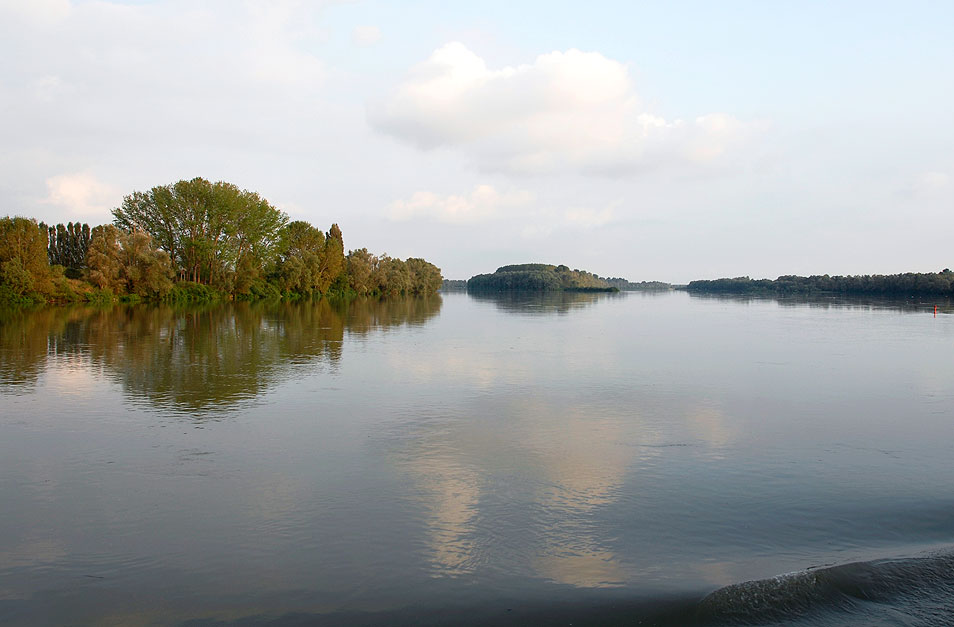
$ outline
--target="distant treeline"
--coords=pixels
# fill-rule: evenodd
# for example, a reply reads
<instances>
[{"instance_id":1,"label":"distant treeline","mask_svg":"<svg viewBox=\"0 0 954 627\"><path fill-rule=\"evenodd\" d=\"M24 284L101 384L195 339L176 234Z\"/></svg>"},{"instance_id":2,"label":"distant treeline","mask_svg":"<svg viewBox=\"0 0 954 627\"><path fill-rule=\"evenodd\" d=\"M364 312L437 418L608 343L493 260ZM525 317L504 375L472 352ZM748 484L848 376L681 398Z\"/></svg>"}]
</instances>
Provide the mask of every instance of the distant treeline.
<instances>
[{"instance_id":1,"label":"distant treeline","mask_svg":"<svg viewBox=\"0 0 954 627\"><path fill-rule=\"evenodd\" d=\"M668 290L672 289L672 284L658 281L651 281L631 282L623 278L602 278L610 286L615 287L622 291L638 291L642 290L651 291Z\"/></svg>"},{"instance_id":2,"label":"distant treeline","mask_svg":"<svg viewBox=\"0 0 954 627\"><path fill-rule=\"evenodd\" d=\"M441 287L441 291L462 291L467 289L467 280L459 280L443 279Z\"/></svg>"},{"instance_id":3,"label":"distant treeline","mask_svg":"<svg viewBox=\"0 0 954 627\"><path fill-rule=\"evenodd\" d=\"M520 264L500 267L492 274L476 275L467 281L467 290L472 291L548 291L571 290L606 291L618 291L618 289L610 285L603 279L592 273L575 269L571 270L565 265L556 266L547 264Z\"/></svg>"},{"instance_id":4,"label":"distant treeline","mask_svg":"<svg viewBox=\"0 0 954 627\"><path fill-rule=\"evenodd\" d=\"M745 294L807 294L822 293L895 296L954 296L954 273L949 268L937 273L908 273L889 275L866 275L844 276L814 275L807 277L791 275L781 276L774 280L766 279L754 280L748 277L727 278L691 281L685 289L691 292Z\"/></svg>"},{"instance_id":5,"label":"distant treeline","mask_svg":"<svg viewBox=\"0 0 954 627\"><path fill-rule=\"evenodd\" d=\"M304 221L294 221L257 194L231 184L198 178L132 193L113 211L114 223L91 228L86 224L72 223L51 226L21 217L0 217L0 303L24 303L127 300L204 301L221 299L298 298L325 296L432 294L442 285L440 269L421 258L398 259L373 255L363 248L345 252L341 229L334 223L326 233Z\"/></svg>"}]
</instances>

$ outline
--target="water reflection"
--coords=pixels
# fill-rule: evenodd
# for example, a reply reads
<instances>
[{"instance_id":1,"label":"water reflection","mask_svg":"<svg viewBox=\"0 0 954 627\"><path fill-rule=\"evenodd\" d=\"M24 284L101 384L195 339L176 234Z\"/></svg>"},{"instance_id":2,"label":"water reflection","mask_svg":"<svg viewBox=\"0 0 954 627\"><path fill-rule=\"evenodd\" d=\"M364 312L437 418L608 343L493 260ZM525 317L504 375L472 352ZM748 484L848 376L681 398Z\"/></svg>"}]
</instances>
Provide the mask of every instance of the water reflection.
<instances>
[{"instance_id":1,"label":"water reflection","mask_svg":"<svg viewBox=\"0 0 954 627\"><path fill-rule=\"evenodd\" d=\"M528 299L527 309L457 294L439 300L230 306L183 311L158 308L56 309L6 316L0 328L0 623L77 623L128 622L224 621L267 622L275 610L331 615L325 622L349 623L336 612L419 607L432 623L447 607L500 609L535 599L558 612L563 602L693 592L818 564L856 560L946 542L951 536L951 341L954 317L853 311L712 303L678 292L662 295L570 295L580 306L546 305L564 299ZM165 419L169 411L198 413L200 420ZM242 408L228 420L207 420L228 407Z\"/></svg>"},{"instance_id":2,"label":"water reflection","mask_svg":"<svg viewBox=\"0 0 954 627\"><path fill-rule=\"evenodd\" d=\"M700 447L716 449L726 445L727 433L711 433L718 411L685 404L678 413L661 416L646 415L636 406L612 409L592 403L540 396L530 392L502 398L475 400L458 413L481 417L480 421L429 420L413 434L398 466L417 484L424 517L426 552L435 577L455 577L477 573L491 565L505 564L509 573L582 588L611 588L625 585L635 574L657 568L651 547L643 563L619 557L619 542L603 523L608 512L638 500L655 498L655 479L646 471L677 447Z\"/></svg>"},{"instance_id":3,"label":"water reflection","mask_svg":"<svg viewBox=\"0 0 954 627\"><path fill-rule=\"evenodd\" d=\"M236 303L187 309L164 306L117 306L110 308L48 308L35 311L4 311L0 328L0 391L33 386L42 375L50 376L62 390L80 394L90 377L100 374L121 385L126 395L156 407L195 413L210 409L227 410L244 400L255 398L281 380L320 368L335 369L341 357L344 333L363 335L401 325L421 325L439 313L442 303L440 295L427 298L383 300L365 299L339 303L322 301L305 303Z\"/></svg>"},{"instance_id":4,"label":"water reflection","mask_svg":"<svg viewBox=\"0 0 954 627\"><path fill-rule=\"evenodd\" d=\"M603 300L613 298L622 298L622 294L616 293L568 292L504 292L482 293L468 292L469 297L479 302L493 303L499 310L515 314L534 316L538 315L565 314L571 311L589 307Z\"/></svg>"},{"instance_id":5,"label":"water reflection","mask_svg":"<svg viewBox=\"0 0 954 627\"><path fill-rule=\"evenodd\" d=\"M720 301L736 303L776 303L781 307L805 307L816 309L881 310L905 312L931 311L936 305L938 313L954 313L954 301L944 297L919 296L908 298L869 296L825 295L780 295L697 293L689 292L689 297L702 301Z\"/></svg>"}]
</instances>

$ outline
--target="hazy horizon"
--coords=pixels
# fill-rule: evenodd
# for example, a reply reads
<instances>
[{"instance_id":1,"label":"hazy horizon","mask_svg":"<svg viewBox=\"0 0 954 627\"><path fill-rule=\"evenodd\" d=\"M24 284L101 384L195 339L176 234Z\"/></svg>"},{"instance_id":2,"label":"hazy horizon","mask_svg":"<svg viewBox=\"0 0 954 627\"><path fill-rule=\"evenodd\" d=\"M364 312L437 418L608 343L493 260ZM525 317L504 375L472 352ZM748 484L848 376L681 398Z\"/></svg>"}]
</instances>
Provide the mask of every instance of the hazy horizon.
<instances>
[{"instance_id":1,"label":"hazy horizon","mask_svg":"<svg viewBox=\"0 0 954 627\"><path fill-rule=\"evenodd\" d=\"M450 279L464 279L513 263L560 263L606 276L685 283L692 279L741 276L934 272L953 265L947 236L954 228L954 83L950 79L954 48L949 32L954 5L939 2L766 4L685 2L643 7L624 2L447 4L438 2L219 1L0 0L0 92L3 180L0 184L0 215L23 215L45 221L104 223L125 194L197 175L255 190L289 215L325 229L337 221L347 247L429 259Z\"/></svg>"}]
</instances>

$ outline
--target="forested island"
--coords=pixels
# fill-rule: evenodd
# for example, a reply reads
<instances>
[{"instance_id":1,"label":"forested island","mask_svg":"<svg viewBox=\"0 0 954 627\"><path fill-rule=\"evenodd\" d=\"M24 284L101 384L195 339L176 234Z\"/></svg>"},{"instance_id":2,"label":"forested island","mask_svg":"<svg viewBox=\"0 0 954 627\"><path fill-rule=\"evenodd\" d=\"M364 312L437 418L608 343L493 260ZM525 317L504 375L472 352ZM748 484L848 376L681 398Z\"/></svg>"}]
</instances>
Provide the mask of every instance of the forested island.
<instances>
[{"instance_id":1,"label":"forested island","mask_svg":"<svg viewBox=\"0 0 954 627\"><path fill-rule=\"evenodd\" d=\"M257 194L228 183L195 178L129 194L113 212L113 223L90 228L88 224L70 223L53 226L25 217L0 217L0 304L131 301L204 302L219 300L298 299L326 296L391 295L421 295L435 293L443 283L439 267L420 258L399 259L369 253L366 247L345 252L342 232L335 223L325 232L304 221L290 221L288 216Z\"/></svg>"},{"instance_id":2,"label":"forested island","mask_svg":"<svg viewBox=\"0 0 954 627\"><path fill-rule=\"evenodd\" d=\"M873 295L897 297L926 296L954 297L954 272L946 268L938 273L907 273L887 275L864 275L844 276L814 275L806 277L791 275L781 276L774 280L743 277L691 281L684 289L690 292L706 293L784 295L799 294L822 294Z\"/></svg>"},{"instance_id":3,"label":"forested island","mask_svg":"<svg viewBox=\"0 0 954 627\"><path fill-rule=\"evenodd\" d=\"M467 291L601 291L606 292L619 291L619 288L612 286L605 280L592 273L575 269L571 270L566 265L534 264L520 264L499 267L494 273L477 275L467 281Z\"/></svg>"}]
</instances>

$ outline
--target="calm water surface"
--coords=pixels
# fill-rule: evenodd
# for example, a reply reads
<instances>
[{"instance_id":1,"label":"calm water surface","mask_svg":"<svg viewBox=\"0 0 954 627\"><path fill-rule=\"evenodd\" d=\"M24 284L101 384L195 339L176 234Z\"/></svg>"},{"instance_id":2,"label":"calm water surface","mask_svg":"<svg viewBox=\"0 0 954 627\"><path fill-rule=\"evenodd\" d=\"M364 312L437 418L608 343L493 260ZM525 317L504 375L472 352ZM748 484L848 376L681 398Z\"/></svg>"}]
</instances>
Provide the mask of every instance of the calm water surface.
<instances>
[{"instance_id":1,"label":"calm water surface","mask_svg":"<svg viewBox=\"0 0 954 627\"><path fill-rule=\"evenodd\" d=\"M188 310L154 307L0 312L0 624L420 624L424 623L820 624L944 625L954 620L954 317L930 304L710 299L677 293L479 297L454 293L425 300L226 306Z\"/></svg>"}]
</instances>

